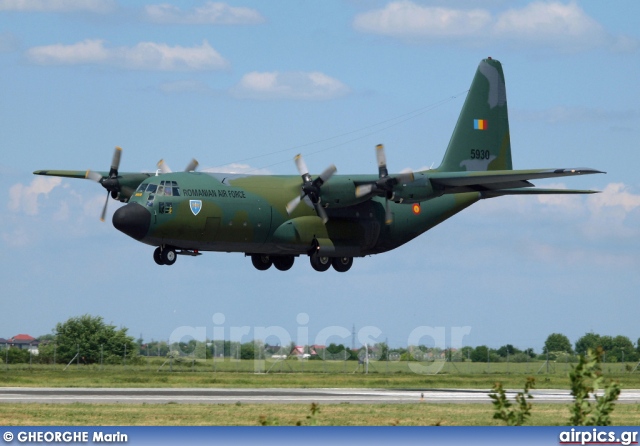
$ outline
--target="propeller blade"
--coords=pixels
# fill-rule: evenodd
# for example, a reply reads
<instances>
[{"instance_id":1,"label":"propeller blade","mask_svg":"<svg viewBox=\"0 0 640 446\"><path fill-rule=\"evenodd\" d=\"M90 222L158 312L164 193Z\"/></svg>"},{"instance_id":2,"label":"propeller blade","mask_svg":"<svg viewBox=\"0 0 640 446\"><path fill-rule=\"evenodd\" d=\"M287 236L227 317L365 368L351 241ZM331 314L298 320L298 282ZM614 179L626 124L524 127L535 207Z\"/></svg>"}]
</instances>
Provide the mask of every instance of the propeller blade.
<instances>
[{"instance_id":1,"label":"propeller blade","mask_svg":"<svg viewBox=\"0 0 640 446\"><path fill-rule=\"evenodd\" d=\"M329 220L325 210L320 204L321 190L321 186L333 176L337 170L336 166L332 165L327 168L314 180L312 180L305 162L300 153L294 157L294 161L299 172L302 178L302 183L301 187L302 193L290 201L286 206L287 214L291 214L305 196L310 200L314 207L318 216L322 219L324 224Z\"/></svg>"},{"instance_id":2,"label":"propeller blade","mask_svg":"<svg viewBox=\"0 0 640 446\"><path fill-rule=\"evenodd\" d=\"M88 169L85 175L85 178L99 183L101 182L103 178L102 175L101 175L96 172L89 170Z\"/></svg>"},{"instance_id":3,"label":"propeller blade","mask_svg":"<svg viewBox=\"0 0 640 446\"><path fill-rule=\"evenodd\" d=\"M326 224L328 220L328 217L325 210L319 202L314 204L315 210L318 215L322 220L323 224Z\"/></svg>"},{"instance_id":4,"label":"propeller blade","mask_svg":"<svg viewBox=\"0 0 640 446\"><path fill-rule=\"evenodd\" d=\"M392 213L391 213L388 199L385 199L385 224L389 225L392 223L393 219Z\"/></svg>"},{"instance_id":5,"label":"propeller blade","mask_svg":"<svg viewBox=\"0 0 640 446\"><path fill-rule=\"evenodd\" d=\"M376 146L376 156L379 169L379 177L382 178L386 177L388 174L386 156L384 151L384 147L381 143Z\"/></svg>"},{"instance_id":6,"label":"propeller blade","mask_svg":"<svg viewBox=\"0 0 640 446\"><path fill-rule=\"evenodd\" d=\"M355 192L355 197L360 198L370 194L372 192L373 188L373 184L369 183L371 184L366 184L357 186Z\"/></svg>"},{"instance_id":7,"label":"propeller blade","mask_svg":"<svg viewBox=\"0 0 640 446\"><path fill-rule=\"evenodd\" d=\"M165 159L161 159L157 164L157 166L163 174L171 173L172 171L164 160Z\"/></svg>"},{"instance_id":8,"label":"propeller blade","mask_svg":"<svg viewBox=\"0 0 640 446\"><path fill-rule=\"evenodd\" d=\"M197 160L194 157L186 167L183 171L188 172L195 171L199 164Z\"/></svg>"},{"instance_id":9,"label":"propeller blade","mask_svg":"<svg viewBox=\"0 0 640 446\"><path fill-rule=\"evenodd\" d=\"M300 153L294 157L294 159L295 163L299 172L302 176L308 175L309 171Z\"/></svg>"},{"instance_id":10,"label":"propeller blade","mask_svg":"<svg viewBox=\"0 0 640 446\"><path fill-rule=\"evenodd\" d=\"M321 173L319 177L318 177L321 181L320 185L321 185L330 179L337 171L337 169L335 165L331 165Z\"/></svg>"},{"instance_id":11,"label":"propeller blade","mask_svg":"<svg viewBox=\"0 0 640 446\"><path fill-rule=\"evenodd\" d=\"M286 206L286 210L288 214L291 214L295 209L297 207L301 200L301 196L297 196L289 202Z\"/></svg>"},{"instance_id":12,"label":"propeller blade","mask_svg":"<svg viewBox=\"0 0 640 446\"><path fill-rule=\"evenodd\" d=\"M106 198L102 211L100 219L103 223L105 220L107 209L110 193L108 190Z\"/></svg>"},{"instance_id":13,"label":"propeller blade","mask_svg":"<svg viewBox=\"0 0 640 446\"><path fill-rule=\"evenodd\" d=\"M110 177L115 176L117 176L121 158L122 148L118 147L115 147L114 153L109 174Z\"/></svg>"}]
</instances>

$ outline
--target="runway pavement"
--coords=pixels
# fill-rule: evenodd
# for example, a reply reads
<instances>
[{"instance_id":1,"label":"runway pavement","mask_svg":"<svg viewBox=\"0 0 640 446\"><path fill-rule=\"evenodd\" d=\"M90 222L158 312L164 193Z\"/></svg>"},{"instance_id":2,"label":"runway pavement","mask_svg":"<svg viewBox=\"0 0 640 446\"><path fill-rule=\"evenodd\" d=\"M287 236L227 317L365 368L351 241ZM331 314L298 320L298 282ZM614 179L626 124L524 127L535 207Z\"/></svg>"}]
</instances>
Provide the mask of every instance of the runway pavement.
<instances>
[{"instance_id":1,"label":"runway pavement","mask_svg":"<svg viewBox=\"0 0 640 446\"><path fill-rule=\"evenodd\" d=\"M347 389L329 388L313 389L267 388L262 389L246 388L213 389L209 388L58 388L29 388L5 387L0 389L0 403L91 403L104 404L108 403L153 404L179 403L184 404L232 404L237 402L251 404L312 403L334 404L347 403L359 404L418 403L490 403L489 391L465 389L419 389L415 390L385 389ZM534 402L541 403L567 403L573 400L568 390L545 390L533 390ZM640 403L640 390L624 390L618 399L620 403ZM508 396L512 399L517 391L509 391Z\"/></svg>"}]
</instances>

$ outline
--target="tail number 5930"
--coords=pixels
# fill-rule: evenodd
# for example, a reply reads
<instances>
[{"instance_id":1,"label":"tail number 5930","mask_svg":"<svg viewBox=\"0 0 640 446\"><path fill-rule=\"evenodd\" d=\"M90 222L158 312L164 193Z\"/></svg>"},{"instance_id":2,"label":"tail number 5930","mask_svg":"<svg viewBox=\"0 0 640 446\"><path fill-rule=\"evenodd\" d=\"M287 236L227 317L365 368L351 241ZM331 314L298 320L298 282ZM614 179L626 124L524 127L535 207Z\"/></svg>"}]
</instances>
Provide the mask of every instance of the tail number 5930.
<instances>
[{"instance_id":1,"label":"tail number 5930","mask_svg":"<svg viewBox=\"0 0 640 446\"><path fill-rule=\"evenodd\" d=\"M490 159L491 154L489 150L471 149L470 152L470 158L473 159L479 159L481 160L486 159Z\"/></svg>"}]
</instances>

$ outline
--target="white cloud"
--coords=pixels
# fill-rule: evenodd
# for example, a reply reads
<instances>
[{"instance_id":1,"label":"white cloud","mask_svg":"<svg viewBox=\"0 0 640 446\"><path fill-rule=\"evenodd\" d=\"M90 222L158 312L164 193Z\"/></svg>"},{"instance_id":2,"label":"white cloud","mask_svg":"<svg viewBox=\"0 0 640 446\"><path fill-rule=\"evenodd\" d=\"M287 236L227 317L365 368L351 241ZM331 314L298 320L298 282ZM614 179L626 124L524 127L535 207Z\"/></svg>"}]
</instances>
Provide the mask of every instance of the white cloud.
<instances>
[{"instance_id":1,"label":"white cloud","mask_svg":"<svg viewBox=\"0 0 640 446\"><path fill-rule=\"evenodd\" d=\"M263 100L278 99L309 100L327 100L342 96L349 92L348 87L338 80L319 72L252 72L243 76L240 82L230 90L233 96L242 98L259 99Z\"/></svg>"},{"instance_id":2,"label":"white cloud","mask_svg":"<svg viewBox=\"0 0 640 446\"><path fill-rule=\"evenodd\" d=\"M15 248L19 248L24 247L30 244L31 240L27 231L23 228L15 228L11 233L3 232L2 235L2 239L7 246Z\"/></svg>"},{"instance_id":3,"label":"white cloud","mask_svg":"<svg viewBox=\"0 0 640 446\"><path fill-rule=\"evenodd\" d=\"M261 168L256 168L246 164L238 163L232 163L227 165L213 168L205 168L201 169L202 172L219 173L239 174L262 175L272 175L273 173L267 169Z\"/></svg>"},{"instance_id":4,"label":"white cloud","mask_svg":"<svg viewBox=\"0 0 640 446\"><path fill-rule=\"evenodd\" d=\"M517 215L521 218L536 219L547 222L551 219L561 219L566 221L570 224L577 224L583 234L592 239L625 239L636 238L640 237L640 195L632 193L627 185L620 183L609 183L600 193L589 195L540 195L532 197L522 196L491 199L486 201L477 210L484 215L499 214L509 215L514 219ZM542 187L565 189L565 184L549 184Z\"/></svg>"},{"instance_id":5,"label":"white cloud","mask_svg":"<svg viewBox=\"0 0 640 446\"><path fill-rule=\"evenodd\" d=\"M99 13L106 13L110 12L116 8L116 2L113 0L0 0L0 11L40 12L70 12L79 11Z\"/></svg>"},{"instance_id":6,"label":"white cloud","mask_svg":"<svg viewBox=\"0 0 640 446\"><path fill-rule=\"evenodd\" d=\"M572 52L598 48L607 48L613 51L636 51L640 46L639 40L626 36L612 36L597 21L592 18L575 2L566 3L537 1L520 8L512 8L495 15L485 9L462 9L422 6L407 0L390 2L384 8L370 11L357 15L353 22L353 27L359 31L390 36L407 40L436 41L446 43L462 41L470 46L493 46L500 44L521 47L537 47L550 48L562 52Z\"/></svg>"},{"instance_id":7,"label":"white cloud","mask_svg":"<svg viewBox=\"0 0 640 446\"><path fill-rule=\"evenodd\" d=\"M110 65L130 69L143 70L176 71L216 70L225 68L228 64L216 50L212 48L206 40L199 46L188 47L178 46L170 46L163 43L147 42L142 42L132 47L124 47L106 48L104 40L88 40L69 45L57 44L32 48L27 51L27 58L35 63L43 65L65 65L88 64Z\"/></svg>"},{"instance_id":8,"label":"white cloud","mask_svg":"<svg viewBox=\"0 0 640 446\"><path fill-rule=\"evenodd\" d=\"M609 36L601 25L587 15L577 3L564 4L556 2L533 2L520 9L510 9L499 16L493 26L492 31L497 38L508 38L512 44L515 39L527 44L559 47L569 50L580 50L607 45L611 43Z\"/></svg>"},{"instance_id":9,"label":"white cloud","mask_svg":"<svg viewBox=\"0 0 640 446\"><path fill-rule=\"evenodd\" d=\"M620 183L611 183L606 186L602 193L589 197L589 208L594 213L600 213L608 207L620 207L627 213L629 213L637 208L640 208L640 195L636 195L630 192L624 184Z\"/></svg>"},{"instance_id":10,"label":"white cloud","mask_svg":"<svg viewBox=\"0 0 640 446\"><path fill-rule=\"evenodd\" d=\"M221 2L213 2L209 1L202 6L194 8L189 11L182 11L179 7L168 4L149 5L145 6L145 14L150 21L163 24L210 25L247 25L263 23L265 19L259 12L253 9L244 7L233 7Z\"/></svg>"},{"instance_id":11,"label":"white cloud","mask_svg":"<svg viewBox=\"0 0 640 446\"><path fill-rule=\"evenodd\" d=\"M28 215L37 215L39 210L38 205L38 199L40 195L47 196L53 189L61 184L62 179L58 177L45 177L39 176L34 178L28 187L20 183L13 185L9 190L9 201L8 206L11 211L18 212L22 211Z\"/></svg>"},{"instance_id":12,"label":"white cloud","mask_svg":"<svg viewBox=\"0 0 640 446\"><path fill-rule=\"evenodd\" d=\"M473 35L485 29L491 20L491 16L489 12L480 9L466 10L437 7L420 6L410 1L405 0L388 3L383 9L366 12L356 16L353 24L356 29L361 31L387 35L397 37L453 37Z\"/></svg>"},{"instance_id":13,"label":"white cloud","mask_svg":"<svg viewBox=\"0 0 640 446\"><path fill-rule=\"evenodd\" d=\"M578 215L584 211L584 199L581 195L563 194L557 195L537 195L536 198L537 202L546 206L555 208L553 212L557 212L560 210L565 213L569 213L573 215ZM545 184L544 188L555 189L568 189L566 185L562 183L556 184Z\"/></svg>"}]
</instances>

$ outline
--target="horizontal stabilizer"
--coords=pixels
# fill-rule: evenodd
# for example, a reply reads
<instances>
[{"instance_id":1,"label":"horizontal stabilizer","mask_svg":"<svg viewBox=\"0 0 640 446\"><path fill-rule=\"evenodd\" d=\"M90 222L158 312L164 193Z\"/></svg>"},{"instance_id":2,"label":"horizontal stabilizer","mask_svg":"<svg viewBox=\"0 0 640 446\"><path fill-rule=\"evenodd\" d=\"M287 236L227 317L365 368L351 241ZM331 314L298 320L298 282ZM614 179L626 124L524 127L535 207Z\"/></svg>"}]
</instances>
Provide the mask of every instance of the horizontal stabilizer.
<instances>
[{"instance_id":1,"label":"horizontal stabilizer","mask_svg":"<svg viewBox=\"0 0 640 446\"><path fill-rule=\"evenodd\" d=\"M570 194L589 194L600 193L600 191L567 189L556 189L534 188L530 188L526 189L509 189L489 190L481 192L482 198L492 198L501 196L516 195L547 195Z\"/></svg>"},{"instance_id":2,"label":"horizontal stabilizer","mask_svg":"<svg viewBox=\"0 0 640 446\"><path fill-rule=\"evenodd\" d=\"M488 171L450 172L426 173L434 189L446 194L474 191L501 190L505 189L514 190L521 188L528 188L534 186L528 180L553 178L601 173L605 173L589 168L571 168L567 169L543 169Z\"/></svg>"}]
</instances>

